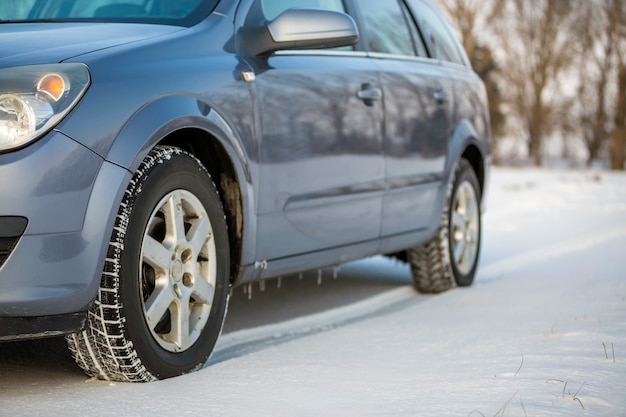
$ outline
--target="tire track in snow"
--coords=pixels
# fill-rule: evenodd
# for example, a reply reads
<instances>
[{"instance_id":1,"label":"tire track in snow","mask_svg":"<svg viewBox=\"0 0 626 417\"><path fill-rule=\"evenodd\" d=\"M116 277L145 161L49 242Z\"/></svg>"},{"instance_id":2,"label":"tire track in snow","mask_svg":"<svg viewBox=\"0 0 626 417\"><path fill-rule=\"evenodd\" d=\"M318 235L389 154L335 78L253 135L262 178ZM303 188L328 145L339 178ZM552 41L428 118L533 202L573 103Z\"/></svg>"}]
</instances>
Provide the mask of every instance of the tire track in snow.
<instances>
[{"instance_id":1,"label":"tire track in snow","mask_svg":"<svg viewBox=\"0 0 626 417\"><path fill-rule=\"evenodd\" d=\"M396 288L358 302L342 307L270 325L236 331L221 336L213 354L206 366L212 365L247 355L266 348L375 317L400 310L407 304L419 299L426 300L434 296L419 295L411 285ZM583 235L573 240L533 250L519 255L507 257L480 267L477 278L484 283L521 269L572 253L580 251L617 239L626 237L626 224L612 230Z\"/></svg>"},{"instance_id":2,"label":"tire track in snow","mask_svg":"<svg viewBox=\"0 0 626 417\"><path fill-rule=\"evenodd\" d=\"M213 354L208 362L207 366L237 358L273 346L364 320L400 310L409 302L413 302L419 297L425 300L432 296L420 296L411 285L404 285L358 302L337 308L275 324L237 331L220 336Z\"/></svg>"}]
</instances>

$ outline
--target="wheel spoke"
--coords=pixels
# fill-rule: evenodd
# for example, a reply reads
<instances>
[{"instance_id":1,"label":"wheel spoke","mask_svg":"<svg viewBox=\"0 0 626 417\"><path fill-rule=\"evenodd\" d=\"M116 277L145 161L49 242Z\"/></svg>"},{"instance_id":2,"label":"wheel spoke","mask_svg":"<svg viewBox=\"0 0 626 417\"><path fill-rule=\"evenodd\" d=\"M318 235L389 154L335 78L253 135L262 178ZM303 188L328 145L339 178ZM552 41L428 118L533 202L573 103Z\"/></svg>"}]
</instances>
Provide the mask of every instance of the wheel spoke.
<instances>
[{"instance_id":1,"label":"wheel spoke","mask_svg":"<svg viewBox=\"0 0 626 417\"><path fill-rule=\"evenodd\" d=\"M160 242L148 235L145 235L142 250L142 260L154 268L157 272L164 273L168 270L169 264L173 253Z\"/></svg>"},{"instance_id":2,"label":"wheel spoke","mask_svg":"<svg viewBox=\"0 0 626 417\"><path fill-rule=\"evenodd\" d=\"M466 216L469 221L474 221L476 217L477 213L477 208L476 203L470 194L468 197L468 201L466 207Z\"/></svg>"},{"instance_id":3,"label":"wheel spoke","mask_svg":"<svg viewBox=\"0 0 626 417\"><path fill-rule=\"evenodd\" d=\"M210 223L207 216L201 218L194 221L192 226L187 235L188 240L194 254L197 256L202 252L203 247L207 240L210 236L211 228Z\"/></svg>"},{"instance_id":4,"label":"wheel spoke","mask_svg":"<svg viewBox=\"0 0 626 417\"><path fill-rule=\"evenodd\" d=\"M466 243L461 262L466 269L468 265L469 265L472 259L473 255L473 245L471 242L467 242L469 243Z\"/></svg>"},{"instance_id":5,"label":"wheel spoke","mask_svg":"<svg viewBox=\"0 0 626 417\"><path fill-rule=\"evenodd\" d=\"M192 289L193 298L199 303L210 305L212 302L214 294L214 287L206 281L199 276L197 276Z\"/></svg>"},{"instance_id":6,"label":"wheel spoke","mask_svg":"<svg viewBox=\"0 0 626 417\"><path fill-rule=\"evenodd\" d=\"M168 335L171 342L175 344L180 350L186 350L189 346L189 321L190 311L188 302L183 302L178 304L171 314L171 333Z\"/></svg>"},{"instance_id":7,"label":"wheel spoke","mask_svg":"<svg viewBox=\"0 0 626 417\"><path fill-rule=\"evenodd\" d=\"M471 242L474 246L478 241L478 236L475 229L470 227L467 232L468 232L470 239Z\"/></svg>"},{"instance_id":8,"label":"wheel spoke","mask_svg":"<svg viewBox=\"0 0 626 417\"><path fill-rule=\"evenodd\" d=\"M452 216L452 224L454 228L460 230L460 231L464 231L466 227L465 226L465 217L460 213L455 211Z\"/></svg>"},{"instance_id":9,"label":"wheel spoke","mask_svg":"<svg viewBox=\"0 0 626 417\"><path fill-rule=\"evenodd\" d=\"M179 192L173 192L163 208L165 216L166 228L166 233L167 239L171 241L174 244L178 243L180 239L184 238L185 234L185 229L181 196Z\"/></svg>"},{"instance_id":10,"label":"wheel spoke","mask_svg":"<svg viewBox=\"0 0 626 417\"><path fill-rule=\"evenodd\" d=\"M145 310L146 318L151 329L154 329L165 313L170 307L176 298L176 295L170 286L166 285L167 286L157 286L149 298L145 303Z\"/></svg>"},{"instance_id":11,"label":"wheel spoke","mask_svg":"<svg viewBox=\"0 0 626 417\"><path fill-rule=\"evenodd\" d=\"M465 214L467 210L467 203L466 196L462 189L459 189L458 193L457 194L457 212Z\"/></svg>"},{"instance_id":12,"label":"wheel spoke","mask_svg":"<svg viewBox=\"0 0 626 417\"><path fill-rule=\"evenodd\" d=\"M463 254L467 245L467 244L464 239L461 239L456 242L456 245L454 249L454 257L456 264L460 264Z\"/></svg>"}]
</instances>

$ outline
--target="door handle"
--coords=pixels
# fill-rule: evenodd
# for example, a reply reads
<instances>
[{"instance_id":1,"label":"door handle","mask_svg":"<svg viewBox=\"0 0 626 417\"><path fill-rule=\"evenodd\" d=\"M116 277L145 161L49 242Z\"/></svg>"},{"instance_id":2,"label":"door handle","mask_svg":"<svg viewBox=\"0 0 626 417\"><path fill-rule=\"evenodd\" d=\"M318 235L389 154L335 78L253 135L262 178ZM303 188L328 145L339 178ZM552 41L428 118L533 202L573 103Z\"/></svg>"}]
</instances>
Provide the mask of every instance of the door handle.
<instances>
[{"instance_id":1,"label":"door handle","mask_svg":"<svg viewBox=\"0 0 626 417\"><path fill-rule=\"evenodd\" d=\"M383 99L383 94L382 90L369 84L363 84L361 88L357 93L357 97L363 101L367 106L373 106L373 102Z\"/></svg>"},{"instance_id":2,"label":"door handle","mask_svg":"<svg viewBox=\"0 0 626 417\"><path fill-rule=\"evenodd\" d=\"M449 99L447 91L442 88L441 88L434 91L433 96L435 100L439 106L443 106L446 105Z\"/></svg>"}]
</instances>

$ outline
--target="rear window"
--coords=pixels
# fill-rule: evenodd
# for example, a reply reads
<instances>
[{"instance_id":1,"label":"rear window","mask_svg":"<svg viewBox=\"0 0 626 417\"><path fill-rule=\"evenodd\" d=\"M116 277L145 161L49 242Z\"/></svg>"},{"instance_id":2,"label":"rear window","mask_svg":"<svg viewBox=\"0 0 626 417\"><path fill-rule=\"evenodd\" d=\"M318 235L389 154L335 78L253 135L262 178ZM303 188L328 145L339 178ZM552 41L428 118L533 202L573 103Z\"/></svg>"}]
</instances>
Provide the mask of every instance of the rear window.
<instances>
[{"instance_id":1,"label":"rear window","mask_svg":"<svg viewBox=\"0 0 626 417\"><path fill-rule=\"evenodd\" d=\"M433 8L429 5L419 0L408 0L408 3L411 8L415 18L422 30L422 34L431 51L436 58L446 61L464 65L468 64L467 63L462 52L462 48L454 37L448 24L442 16Z\"/></svg>"},{"instance_id":2,"label":"rear window","mask_svg":"<svg viewBox=\"0 0 626 417\"><path fill-rule=\"evenodd\" d=\"M57 21L88 21L131 22L169 24L188 26L195 24L208 15L216 5L219 0L2 0L2 5L0 9L0 21L18 22Z\"/></svg>"}]
</instances>

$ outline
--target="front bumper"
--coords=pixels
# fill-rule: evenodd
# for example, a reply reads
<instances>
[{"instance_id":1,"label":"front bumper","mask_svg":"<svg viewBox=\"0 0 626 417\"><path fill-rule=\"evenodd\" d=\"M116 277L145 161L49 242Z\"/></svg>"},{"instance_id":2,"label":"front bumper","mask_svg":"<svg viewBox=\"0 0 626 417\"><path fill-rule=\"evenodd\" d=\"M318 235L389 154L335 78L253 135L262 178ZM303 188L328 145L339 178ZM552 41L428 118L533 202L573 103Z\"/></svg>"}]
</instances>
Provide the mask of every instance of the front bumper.
<instances>
[{"instance_id":1,"label":"front bumper","mask_svg":"<svg viewBox=\"0 0 626 417\"><path fill-rule=\"evenodd\" d=\"M87 318L87 312L81 312L55 316L33 317L5 318L0 317L0 341L7 341L48 337L57 336L80 331L84 328Z\"/></svg>"},{"instance_id":2,"label":"front bumper","mask_svg":"<svg viewBox=\"0 0 626 417\"><path fill-rule=\"evenodd\" d=\"M12 244L0 269L0 340L15 339L23 337L38 337L77 331L84 322L84 313L96 295L113 222L125 183L130 175L126 170L106 162L99 156L61 133L52 132L34 144L17 152L0 155L0 220L18 217L27 219L28 224L20 239ZM14 234L6 231L1 235Z\"/></svg>"}]
</instances>

